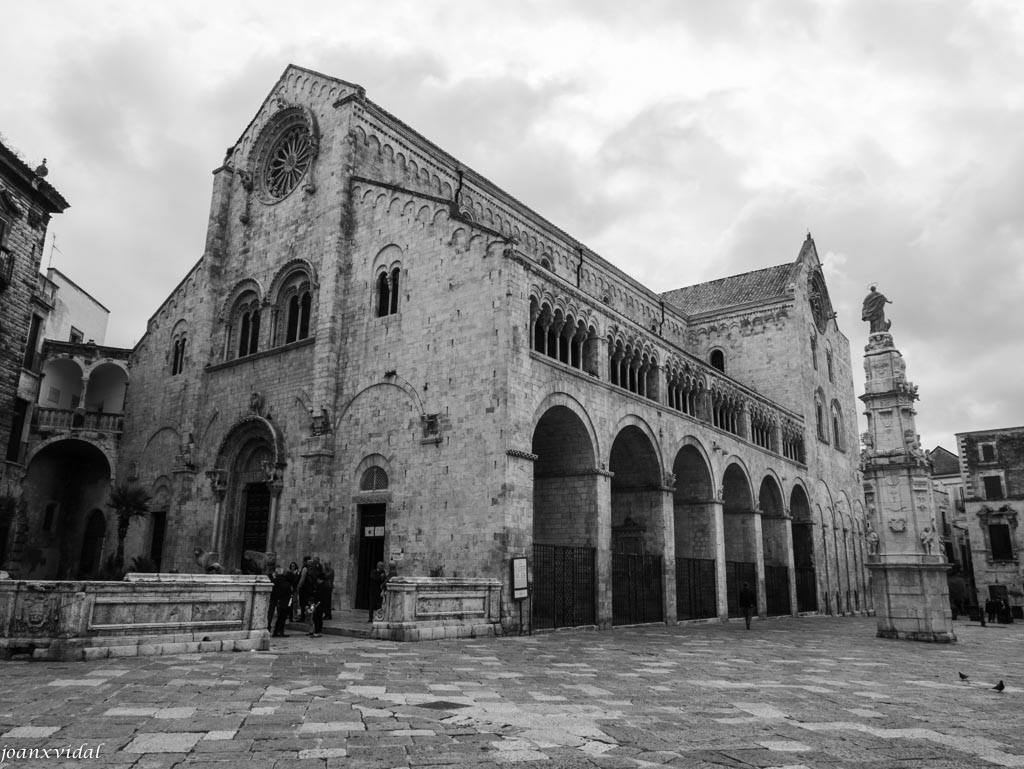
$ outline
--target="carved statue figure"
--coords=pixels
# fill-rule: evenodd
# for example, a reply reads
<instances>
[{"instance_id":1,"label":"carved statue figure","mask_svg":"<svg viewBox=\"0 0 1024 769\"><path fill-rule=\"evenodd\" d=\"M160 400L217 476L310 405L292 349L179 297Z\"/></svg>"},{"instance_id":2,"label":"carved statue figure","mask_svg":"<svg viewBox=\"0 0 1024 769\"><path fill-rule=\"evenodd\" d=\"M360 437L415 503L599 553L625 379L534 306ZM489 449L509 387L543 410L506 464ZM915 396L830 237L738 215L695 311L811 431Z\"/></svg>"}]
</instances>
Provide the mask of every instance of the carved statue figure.
<instances>
[{"instance_id":1,"label":"carved statue figure","mask_svg":"<svg viewBox=\"0 0 1024 769\"><path fill-rule=\"evenodd\" d=\"M868 551L870 555L875 555L878 553L879 541L879 535L869 523L868 525L866 536L868 547Z\"/></svg>"},{"instance_id":2,"label":"carved statue figure","mask_svg":"<svg viewBox=\"0 0 1024 769\"><path fill-rule=\"evenodd\" d=\"M935 546L935 530L931 527L925 527L920 536L921 543L926 554L933 554Z\"/></svg>"},{"instance_id":3,"label":"carved statue figure","mask_svg":"<svg viewBox=\"0 0 1024 769\"><path fill-rule=\"evenodd\" d=\"M871 285L869 295L864 299L862 311L862 320L870 323L870 333L888 332L892 322L885 320L884 305L892 302L879 292L877 292L877 286Z\"/></svg>"},{"instance_id":4,"label":"carved statue figure","mask_svg":"<svg viewBox=\"0 0 1024 769\"><path fill-rule=\"evenodd\" d=\"M257 391L253 391L250 396L249 403L249 407L250 411L258 415L262 416L263 402L263 396Z\"/></svg>"}]
</instances>

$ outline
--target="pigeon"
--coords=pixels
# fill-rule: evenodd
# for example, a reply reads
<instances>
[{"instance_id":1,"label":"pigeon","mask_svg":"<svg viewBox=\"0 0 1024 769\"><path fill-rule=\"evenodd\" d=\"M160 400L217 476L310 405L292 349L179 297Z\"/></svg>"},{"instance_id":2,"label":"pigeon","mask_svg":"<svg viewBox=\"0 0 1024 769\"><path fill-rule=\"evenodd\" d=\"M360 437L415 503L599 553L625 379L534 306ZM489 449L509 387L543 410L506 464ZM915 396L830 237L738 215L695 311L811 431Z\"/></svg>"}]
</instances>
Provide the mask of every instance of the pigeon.
<instances>
[{"instance_id":1,"label":"pigeon","mask_svg":"<svg viewBox=\"0 0 1024 769\"><path fill-rule=\"evenodd\" d=\"M968 679L970 677L960 672L958 672L958 673L960 680L964 681Z\"/></svg>"},{"instance_id":2,"label":"pigeon","mask_svg":"<svg viewBox=\"0 0 1024 769\"><path fill-rule=\"evenodd\" d=\"M992 688L994 689L998 692L1002 692L1005 688L1004 682L1001 680Z\"/></svg>"}]
</instances>

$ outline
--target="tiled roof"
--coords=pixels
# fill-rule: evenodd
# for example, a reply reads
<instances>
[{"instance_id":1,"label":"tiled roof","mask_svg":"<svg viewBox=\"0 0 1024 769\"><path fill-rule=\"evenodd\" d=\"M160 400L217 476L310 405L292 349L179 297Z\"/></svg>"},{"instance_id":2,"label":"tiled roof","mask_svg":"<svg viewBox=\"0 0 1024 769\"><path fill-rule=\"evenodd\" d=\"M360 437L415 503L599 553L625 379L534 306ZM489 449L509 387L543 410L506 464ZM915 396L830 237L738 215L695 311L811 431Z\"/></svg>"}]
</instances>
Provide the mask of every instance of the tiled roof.
<instances>
[{"instance_id":1,"label":"tiled roof","mask_svg":"<svg viewBox=\"0 0 1024 769\"><path fill-rule=\"evenodd\" d=\"M691 315L723 309L748 303L772 299L784 295L787 289L793 282L793 276L796 266L793 262L669 291L661 295L662 299L678 308L687 315Z\"/></svg>"}]
</instances>

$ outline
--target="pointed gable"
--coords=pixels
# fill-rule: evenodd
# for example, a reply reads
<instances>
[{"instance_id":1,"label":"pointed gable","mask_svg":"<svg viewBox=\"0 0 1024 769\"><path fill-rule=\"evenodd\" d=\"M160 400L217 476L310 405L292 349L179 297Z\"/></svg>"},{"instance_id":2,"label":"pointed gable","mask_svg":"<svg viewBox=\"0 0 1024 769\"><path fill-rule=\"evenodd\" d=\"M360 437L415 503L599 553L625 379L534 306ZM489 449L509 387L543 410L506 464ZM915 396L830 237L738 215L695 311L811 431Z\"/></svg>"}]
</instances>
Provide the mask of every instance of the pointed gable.
<instances>
[{"instance_id":1,"label":"pointed gable","mask_svg":"<svg viewBox=\"0 0 1024 769\"><path fill-rule=\"evenodd\" d=\"M930 453L930 457L933 465L933 476L960 475L960 464L958 456L940 446L936 446Z\"/></svg>"}]
</instances>

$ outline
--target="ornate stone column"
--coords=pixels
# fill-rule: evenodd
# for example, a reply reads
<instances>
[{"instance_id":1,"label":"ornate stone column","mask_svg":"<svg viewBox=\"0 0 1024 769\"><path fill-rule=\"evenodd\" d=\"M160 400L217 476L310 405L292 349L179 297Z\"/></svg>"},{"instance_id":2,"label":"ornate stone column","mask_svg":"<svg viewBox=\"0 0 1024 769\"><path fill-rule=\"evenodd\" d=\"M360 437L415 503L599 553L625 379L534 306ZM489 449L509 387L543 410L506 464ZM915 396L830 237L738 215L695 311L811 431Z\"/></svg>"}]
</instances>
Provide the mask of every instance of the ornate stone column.
<instances>
[{"instance_id":1,"label":"ornate stone column","mask_svg":"<svg viewBox=\"0 0 1024 769\"><path fill-rule=\"evenodd\" d=\"M948 565L940 549L928 461L917 440L914 403L918 398L917 388L905 378L905 362L895 346L886 321L883 330L873 331L865 348L866 393L860 397L866 407L868 430L863 437L862 459L868 520L875 534L869 534L872 552L868 557L879 637L938 642L955 642L946 576ZM865 300L865 316L869 309Z\"/></svg>"}]
</instances>

